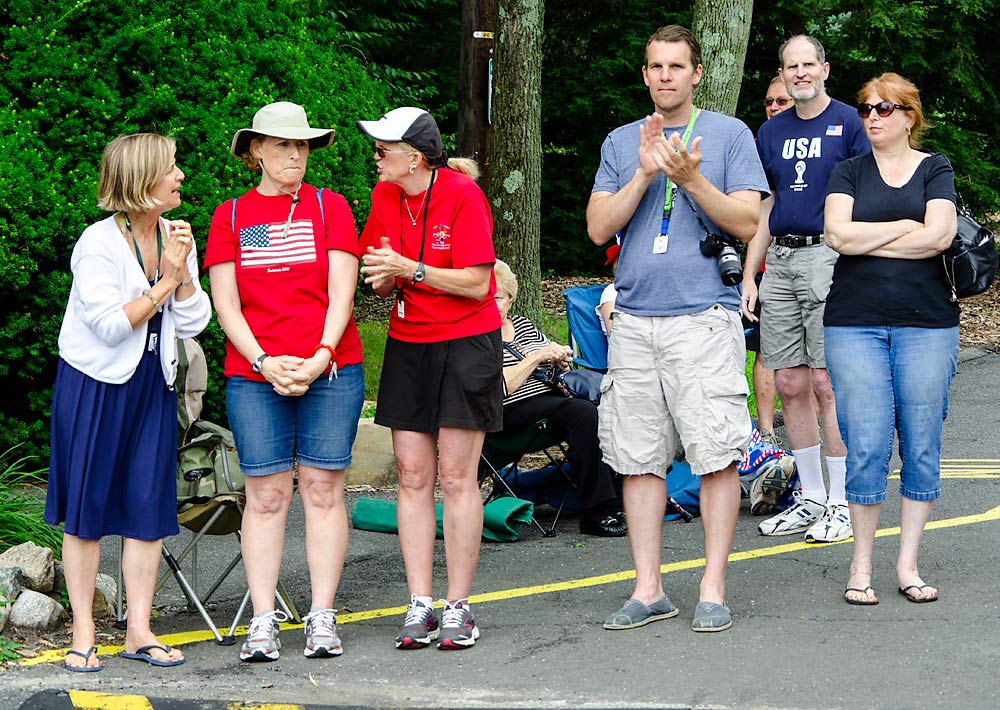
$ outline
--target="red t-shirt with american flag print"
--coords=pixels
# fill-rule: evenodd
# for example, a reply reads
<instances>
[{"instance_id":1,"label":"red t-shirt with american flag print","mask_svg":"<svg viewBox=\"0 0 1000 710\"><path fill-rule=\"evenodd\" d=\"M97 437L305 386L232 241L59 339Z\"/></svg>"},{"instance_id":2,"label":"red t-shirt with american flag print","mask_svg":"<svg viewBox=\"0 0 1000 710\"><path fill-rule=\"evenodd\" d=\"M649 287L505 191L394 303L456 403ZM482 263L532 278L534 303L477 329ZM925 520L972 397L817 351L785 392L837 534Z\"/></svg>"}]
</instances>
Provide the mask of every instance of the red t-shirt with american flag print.
<instances>
[{"instance_id":1,"label":"red t-shirt with american flag print","mask_svg":"<svg viewBox=\"0 0 1000 710\"><path fill-rule=\"evenodd\" d=\"M216 208L210 227L203 268L226 262L234 262L243 315L260 346L269 354L312 357L322 336L328 305L329 250L338 250L359 256L358 239L353 215L345 199L339 194L323 189L322 196L325 225L315 187L303 183L287 234L285 229L292 200L290 195L264 196L255 188L236 199L236 224L232 225L233 203L230 199ZM361 341L352 316L336 349L338 366L360 363L362 359ZM252 371L251 365L227 339L224 374L260 381L265 379Z\"/></svg>"},{"instance_id":2,"label":"red t-shirt with american flag print","mask_svg":"<svg viewBox=\"0 0 1000 710\"><path fill-rule=\"evenodd\" d=\"M491 265L496 261L492 239L493 221L486 197L476 183L463 173L445 168L437 170L427 215L422 258L424 264L431 267L459 269L471 266ZM389 335L405 342L437 342L487 333L500 328L501 320L494 299L496 288L494 276L491 271L489 293L481 300L451 294L420 283L397 279L397 298L400 285L403 289L403 318L399 316L398 304L391 312ZM426 192L409 198L409 207L416 220L415 227L400 201L401 187L390 183L378 183L372 192L372 208L361 238L362 249L380 246L382 236L388 237L394 250L415 261L420 259Z\"/></svg>"}]
</instances>

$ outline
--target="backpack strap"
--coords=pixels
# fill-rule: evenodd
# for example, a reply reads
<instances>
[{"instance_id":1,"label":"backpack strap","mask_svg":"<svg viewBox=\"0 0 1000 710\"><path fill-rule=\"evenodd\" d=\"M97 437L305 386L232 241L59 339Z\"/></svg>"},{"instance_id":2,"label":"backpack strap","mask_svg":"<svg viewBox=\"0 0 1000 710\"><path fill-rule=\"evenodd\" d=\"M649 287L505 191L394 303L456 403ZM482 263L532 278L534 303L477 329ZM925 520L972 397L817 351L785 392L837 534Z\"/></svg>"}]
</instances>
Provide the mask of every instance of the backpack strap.
<instances>
[{"instance_id":1,"label":"backpack strap","mask_svg":"<svg viewBox=\"0 0 1000 710\"><path fill-rule=\"evenodd\" d=\"M232 198L232 207L231 226L234 238L236 237L235 223L236 221L236 208L237 198Z\"/></svg>"}]
</instances>

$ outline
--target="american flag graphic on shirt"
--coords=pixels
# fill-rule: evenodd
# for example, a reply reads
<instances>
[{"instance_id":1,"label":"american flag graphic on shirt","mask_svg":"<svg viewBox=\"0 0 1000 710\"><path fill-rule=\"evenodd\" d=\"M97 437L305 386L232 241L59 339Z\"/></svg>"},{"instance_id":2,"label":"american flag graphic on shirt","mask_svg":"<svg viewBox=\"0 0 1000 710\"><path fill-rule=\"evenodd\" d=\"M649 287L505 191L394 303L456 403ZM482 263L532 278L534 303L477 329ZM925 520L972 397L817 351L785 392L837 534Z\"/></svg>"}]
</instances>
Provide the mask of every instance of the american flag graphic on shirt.
<instances>
[{"instance_id":1,"label":"american flag graphic on shirt","mask_svg":"<svg viewBox=\"0 0 1000 710\"><path fill-rule=\"evenodd\" d=\"M291 223L287 236L282 237L286 223L262 224L240 229L240 262L242 267L247 268L266 266L274 266L316 261L315 239L311 220L299 220Z\"/></svg>"}]
</instances>

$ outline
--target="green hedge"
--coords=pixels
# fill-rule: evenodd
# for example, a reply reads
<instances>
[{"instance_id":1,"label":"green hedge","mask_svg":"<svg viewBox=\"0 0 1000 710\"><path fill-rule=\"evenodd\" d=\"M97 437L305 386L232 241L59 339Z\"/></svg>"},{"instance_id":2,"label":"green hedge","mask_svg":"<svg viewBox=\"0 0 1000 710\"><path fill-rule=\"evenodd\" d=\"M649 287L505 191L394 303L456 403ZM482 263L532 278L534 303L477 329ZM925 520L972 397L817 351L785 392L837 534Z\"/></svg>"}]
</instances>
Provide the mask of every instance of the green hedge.
<instances>
[{"instance_id":1,"label":"green hedge","mask_svg":"<svg viewBox=\"0 0 1000 710\"><path fill-rule=\"evenodd\" d=\"M0 326L0 451L27 440L32 451L46 453L48 412L57 358L57 335L70 284L69 257L76 239L87 225L105 216L95 205L97 173L102 149L117 134L152 130L176 137L178 163L187 175L182 191L184 203L169 216L191 221L202 253L213 207L253 186L255 177L227 151L234 131L249 126L256 109L274 100L290 100L305 106L312 124L338 130L335 145L312 156L306 180L345 194L360 226L366 217L374 176L370 144L353 126L356 119L381 115L393 101L384 83L372 77L360 52L351 46L332 3L283 0L120 2L97 0L69 3L33 0L6 0L0 7L0 297L5 315ZM214 321L203 338L209 360L210 384L205 417L224 422L221 376L222 335Z\"/></svg>"}]
</instances>

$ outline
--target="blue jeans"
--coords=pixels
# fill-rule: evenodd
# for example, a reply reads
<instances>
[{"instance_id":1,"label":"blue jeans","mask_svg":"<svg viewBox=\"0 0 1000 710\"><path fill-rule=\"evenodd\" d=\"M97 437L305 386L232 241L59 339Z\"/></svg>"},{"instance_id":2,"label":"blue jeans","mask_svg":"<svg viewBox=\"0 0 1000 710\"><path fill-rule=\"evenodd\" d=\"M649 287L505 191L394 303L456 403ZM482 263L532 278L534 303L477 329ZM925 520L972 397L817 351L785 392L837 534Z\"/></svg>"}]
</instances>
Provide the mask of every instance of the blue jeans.
<instances>
[{"instance_id":1,"label":"blue jeans","mask_svg":"<svg viewBox=\"0 0 1000 710\"><path fill-rule=\"evenodd\" d=\"M849 502L869 505L884 502L895 431L899 436L899 452L902 463L900 495L914 500L929 501L940 498L940 461L943 421L946 416L950 383L956 371L958 352L958 328L927 328L880 326L827 326L825 330L825 354L835 396L839 428L848 450L847 463L846 497Z\"/></svg>"},{"instance_id":2,"label":"blue jeans","mask_svg":"<svg viewBox=\"0 0 1000 710\"><path fill-rule=\"evenodd\" d=\"M327 374L320 375L302 396L283 396L276 393L270 383L253 381L237 376L229 378L227 385L227 411L237 448L242 473L246 476L269 475L291 469L295 460L302 464L325 470L344 470L351 464L352 450L364 397L364 377L361 365L349 365L340 369L336 378L329 379Z\"/></svg>"}]
</instances>

